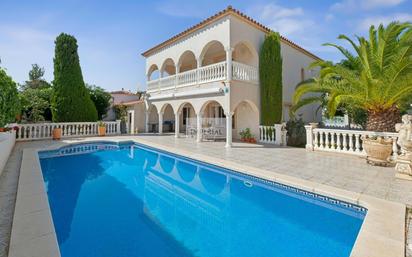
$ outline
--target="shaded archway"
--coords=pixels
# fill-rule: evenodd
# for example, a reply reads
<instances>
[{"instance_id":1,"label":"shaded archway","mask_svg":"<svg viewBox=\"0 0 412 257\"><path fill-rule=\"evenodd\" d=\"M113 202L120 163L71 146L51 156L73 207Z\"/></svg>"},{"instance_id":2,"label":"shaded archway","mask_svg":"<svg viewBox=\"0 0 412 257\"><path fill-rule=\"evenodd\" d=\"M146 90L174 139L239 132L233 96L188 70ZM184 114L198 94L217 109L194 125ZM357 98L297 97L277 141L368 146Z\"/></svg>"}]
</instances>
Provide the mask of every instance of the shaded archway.
<instances>
[{"instance_id":1,"label":"shaded archway","mask_svg":"<svg viewBox=\"0 0 412 257\"><path fill-rule=\"evenodd\" d=\"M222 43L218 41L214 40L206 44L203 49L200 56L200 60L202 60L201 66L205 66L216 63L222 62L226 60L226 54L225 49Z\"/></svg>"},{"instance_id":2,"label":"shaded archway","mask_svg":"<svg viewBox=\"0 0 412 257\"><path fill-rule=\"evenodd\" d=\"M232 53L233 61L252 66L257 67L258 67L259 59L258 54L256 50L250 43L242 41L236 44Z\"/></svg>"},{"instance_id":3,"label":"shaded archway","mask_svg":"<svg viewBox=\"0 0 412 257\"><path fill-rule=\"evenodd\" d=\"M158 111L155 105L151 104L149 108L148 123L148 127L149 131L148 132L154 133L158 133L159 125L159 118Z\"/></svg>"},{"instance_id":4,"label":"shaded archway","mask_svg":"<svg viewBox=\"0 0 412 257\"><path fill-rule=\"evenodd\" d=\"M233 138L240 139L239 133L247 128L249 128L253 136L257 139L259 138L259 110L256 105L252 102L248 100L243 100L237 104L236 108L235 108L233 117L234 117L233 130L234 128Z\"/></svg>"},{"instance_id":5,"label":"shaded archway","mask_svg":"<svg viewBox=\"0 0 412 257\"><path fill-rule=\"evenodd\" d=\"M175 130L175 117L173 108L170 104L166 103L168 104L163 105L161 109L161 113L163 114L163 118L162 120L163 122L162 127L163 131L161 132L174 132Z\"/></svg>"},{"instance_id":6,"label":"shaded archway","mask_svg":"<svg viewBox=\"0 0 412 257\"><path fill-rule=\"evenodd\" d=\"M161 73L162 77L167 77L171 75L175 75L176 73L176 66L174 61L170 57L163 62L161 69Z\"/></svg>"},{"instance_id":7,"label":"shaded archway","mask_svg":"<svg viewBox=\"0 0 412 257\"><path fill-rule=\"evenodd\" d=\"M204 132L202 136L203 139L208 139L213 140L226 138L227 131L226 128L226 118L225 111L223 108L222 104L215 100L211 100L204 103L199 112L202 114L202 121L201 125Z\"/></svg>"},{"instance_id":8,"label":"shaded archway","mask_svg":"<svg viewBox=\"0 0 412 257\"><path fill-rule=\"evenodd\" d=\"M188 131L187 130L191 127L195 127L196 125L196 113L194 108L192 104L188 102L185 102L180 105L178 109L179 117L179 132L182 133L186 133L187 135Z\"/></svg>"},{"instance_id":9,"label":"shaded archway","mask_svg":"<svg viewBox=\"0 0 412 257\"><path fill-rule=\"evenodd\" d=\"M147 76L147 80L150 81L155 80L159 78L160 78L160 72L158 66L156 64L152 64L154 65L151 65L148 71Z\"/></svg>"},{"instance_id":10,"label":"shaded archway","mask_svg":"<svg viewBox=\"0 0 412 257\"><path fill-rule=\"evenodd\" d=\"M187 49L180 57L178 63L179 71L177 72L183 72L195 69L197 68L197 61L195 55L192 51L188 50Z\"/></svg>"}]
</instances>

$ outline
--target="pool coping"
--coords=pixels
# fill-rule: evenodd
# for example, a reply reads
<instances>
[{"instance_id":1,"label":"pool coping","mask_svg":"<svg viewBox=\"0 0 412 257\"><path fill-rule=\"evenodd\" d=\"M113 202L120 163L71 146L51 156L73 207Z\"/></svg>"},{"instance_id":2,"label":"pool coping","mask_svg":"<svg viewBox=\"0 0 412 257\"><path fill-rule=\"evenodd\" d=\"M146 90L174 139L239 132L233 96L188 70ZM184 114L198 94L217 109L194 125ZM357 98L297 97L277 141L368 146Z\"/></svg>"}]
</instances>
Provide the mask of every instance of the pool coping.
<instances>
[{"instance_id":1,"label":"pool coping","mask_svg":"<svg viewBox=\"0 0 412 257\"><path fill-rule=\"evenodd\" d=\"M336 188L270 171L244 165L229 161L191 152L181 149L151 142L136 137L130 138L121 137L115 138L107 137L103 138L89 138L78 140L71 139L57 142L41 148L24 148L17 191L17 195L8 257L59 257L60 253L49 204L37 152L47 150L54 150L64 146L91 142L102 141L119 143L131 141L168 152L242 173L304 190L329 197L335 198L367 208L367 213L351 253L350 257L405 257L405 231L406 205Z\"/></svg>"}]
</instances>

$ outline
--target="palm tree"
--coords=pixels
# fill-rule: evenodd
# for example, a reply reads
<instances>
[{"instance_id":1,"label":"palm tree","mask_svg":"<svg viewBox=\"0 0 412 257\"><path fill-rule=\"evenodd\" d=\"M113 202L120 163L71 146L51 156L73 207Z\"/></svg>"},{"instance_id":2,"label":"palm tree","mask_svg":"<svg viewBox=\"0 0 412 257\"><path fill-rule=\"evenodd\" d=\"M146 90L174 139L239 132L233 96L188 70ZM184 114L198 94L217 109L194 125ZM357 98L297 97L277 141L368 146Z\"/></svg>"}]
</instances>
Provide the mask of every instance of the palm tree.
<instances>
[{"instance_id":1,"label":"palm tree","mask_svg":"<svg viewBox=\"0 0 412 257\"><path fill-rule=\"evenodd\" d=\"M345 105L363 109L367 111L368 117L366 126L367 130L380 131L394 131L395 124L400 121L400 104L404 103L407 98L411 99L412 89L412 23L391 22L386 28L381 24L377 29L372 25L369 30L369 41L363 37L357 37L358 45L345 35L341 35L337 38L348 41L352 47L355 54L341 46L329 43L324 45L335 47L347 58L345 63L334 64L326 61L318 61L312 64L312 67L320 67L320 76L298 86L294 94L292 112L307 104L326 100L326 107L329 115L333 117L338 107Z\"/></svg>"}]
</instances>

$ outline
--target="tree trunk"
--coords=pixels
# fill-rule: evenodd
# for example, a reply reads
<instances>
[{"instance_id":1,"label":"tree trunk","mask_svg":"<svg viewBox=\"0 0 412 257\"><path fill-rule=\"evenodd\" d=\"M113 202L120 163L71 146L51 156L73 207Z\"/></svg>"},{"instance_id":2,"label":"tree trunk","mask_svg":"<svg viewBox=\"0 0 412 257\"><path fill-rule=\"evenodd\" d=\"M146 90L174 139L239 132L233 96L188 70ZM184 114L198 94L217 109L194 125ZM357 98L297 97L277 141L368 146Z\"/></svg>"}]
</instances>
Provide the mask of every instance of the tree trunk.
<instances>
[{"instance_id":1,"label":"tree trunk","mask_svg":"<svg viewBox=\"0 0 412 257\"><path fill-rule=\"evenodd\" d=\"M399 110L397 106L392 106L391 108L383 110L368 110L367 127L366 125L368 131L393 132L395 131L395 124L401 122L401 115Z\"/></svg>"}]
</instances>

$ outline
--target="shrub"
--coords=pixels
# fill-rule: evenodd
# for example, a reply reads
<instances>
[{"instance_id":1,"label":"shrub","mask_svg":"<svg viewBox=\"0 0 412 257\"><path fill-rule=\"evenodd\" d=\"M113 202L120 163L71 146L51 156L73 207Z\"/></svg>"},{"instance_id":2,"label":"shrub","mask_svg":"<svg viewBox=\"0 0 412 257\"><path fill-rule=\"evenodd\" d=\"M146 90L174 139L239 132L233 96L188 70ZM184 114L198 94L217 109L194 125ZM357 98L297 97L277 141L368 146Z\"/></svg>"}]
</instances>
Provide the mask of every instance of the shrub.
<instances>
[{"instance_id":1,"label":"shrub","mask_svg":"<svg viewBox=\"0 0 412 257\"><path fill-rule=\"evenodd\" d=\"M94 104L97 111L98 119L102 119L106 114L108 109L110 106L110 102L112 98L111 94L107 92L102 88L94 85L86 85L87 88L89 92L90 97Z\"/></svg>"},{"instance_id":2,"label":"shrub","mask_svg":"<svg viewBox=\"0 0 412 257\"><path fill-rule=\"evenodd\" d=\"M54 79L53 83L54 89L54 94L52 100L53 121L58 122L72 122L93 121L97 121L97 111L90 97L84 82L79 61L77 41L73 36L62 33L57 37L55 42L54 75Z\"/></svg>"},{"instance_id":3,"label":"shrub","mask_svg":"<svg viewBox=\"0 0 412 257\"><path fill-rule=\"evenodd\" d=\"M271 125L282 122L282 96L283 92L282 85L282 62L280 40L280 35L277 33L270 33L266 37L261 49L259 64L259 69L261 96L261 121L263 125Z\"/></svg>"},{"instance_id":4,"label":"shrub","mask_svg":"<svg viewBox=\"0 0 412 257\"><path fill-rule=\"evenodd\" d=\"M301 118L297 119L293 118L286 123L287 136L287 145L290 146L300 147L304 147L306 143L306 130L304 126L304 123Z\"/></svg>"},{"instance_id":5,"label":"shrub","mask_svg":"<svg viewBox=\"0 0 412 257\"><path fill-rule=\"evenodd\" d=\"M19 100L18 96L17 85L7 73L0 67L0 127L4 127L8 123L15 122L16 117L19 113Z\"/></svg>"},{"instance_id":6,"label":"shrub","mask_svg":"<svg viewBox=\"0 0 412 257\"><path fill-rule=\"evenodd\" d=\"M21 106L21 111L23 115L23 119L29 122L49 121L52 120L50 102L53 94L53 90L51 87L45 88L32 88L28 87L19 93L19 95Z\"/></svg>"}]
</instances>

